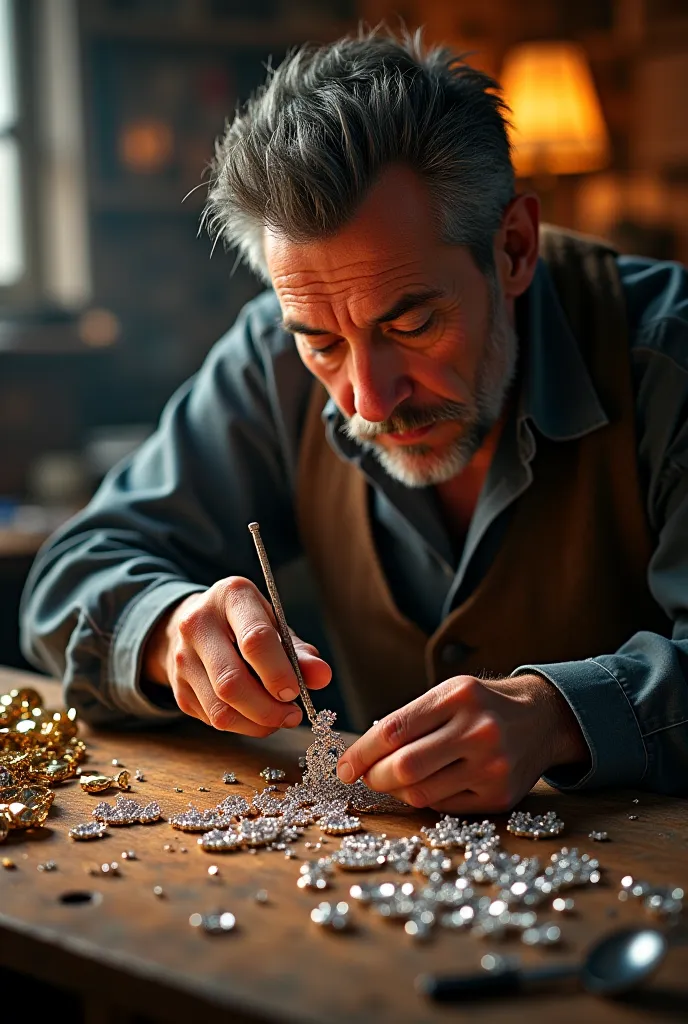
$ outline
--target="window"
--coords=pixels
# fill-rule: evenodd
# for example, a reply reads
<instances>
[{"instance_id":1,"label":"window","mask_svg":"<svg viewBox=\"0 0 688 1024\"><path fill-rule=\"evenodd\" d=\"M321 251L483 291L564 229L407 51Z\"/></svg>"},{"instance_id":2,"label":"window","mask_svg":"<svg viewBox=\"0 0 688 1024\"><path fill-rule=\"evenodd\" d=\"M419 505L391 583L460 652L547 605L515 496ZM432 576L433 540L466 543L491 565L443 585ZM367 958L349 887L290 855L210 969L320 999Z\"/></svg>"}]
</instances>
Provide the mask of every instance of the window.
<instances>
[{"instance_id":1,"label":"window","mask_svg":"<svg viewBox=\"0 0 688 1024\"><path fill-rule=\"evenodd\" d=\"M18 78L16 64L16 43L17 37L12 0L0 0L0 289L7 289L18 284L26 274L26 250L21 185L22 177L19 135L19 111Z\"/></svg>"}]
</instances>

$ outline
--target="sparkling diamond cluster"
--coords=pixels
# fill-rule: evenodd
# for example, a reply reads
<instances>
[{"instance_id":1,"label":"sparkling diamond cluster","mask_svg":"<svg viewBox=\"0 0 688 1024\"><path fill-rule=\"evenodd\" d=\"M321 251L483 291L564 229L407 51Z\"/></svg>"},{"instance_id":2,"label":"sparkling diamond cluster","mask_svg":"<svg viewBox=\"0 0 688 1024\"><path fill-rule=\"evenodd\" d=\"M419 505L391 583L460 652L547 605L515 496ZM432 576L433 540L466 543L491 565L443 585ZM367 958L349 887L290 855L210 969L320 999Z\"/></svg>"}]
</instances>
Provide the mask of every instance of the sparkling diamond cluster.
<instances>
[{"instance_id":1,"label":"sparkling diamond cluster","mask_svg":"<svg viewBox=\"0 0 688 1024\"><path fill-rule=\"evenodd\" d=\"M678 886L657 886L647 882L635 879L628 874L621 879L621 889L618 895L619 900L624 901L631 899L641 900L645 908L654 915L672 921L678 918L683 910L684 889Z\"/></svg>"},{"instance_id":2,"label":"sparkling diamond cluster","mask_svg":"<svg viewBox=\"0 0 688 1024\"><path fill-rule=\"evenodd\" d=\"M135 800L119 796L113 805L103 800L95 806L91 812L96 821L112 826L126 826L134 824L148 824L159 820L162 814L160 806L155 800L143 805Z\"/></svg>"},{"instance_id":3,"label":"sparkling diamond cluster","mask_svg":"<svg viewBox=\"0 0 688 1024\"><path fill-rule=\"evenodd\" d=\"M343 837L339 849L328 856L301 865L297 884L302 888L322 890L332 886L334 870L351 871L375 870L388 865L396 872L413 876L407 880L360 883L350 886L349 897L382 918L403 922L406 933L418 941L428 937L436 926L466 930L478 938L501 939L515 933L525 945L556 945L561 939L561 928L555 921L540 919L540 911L546 903L552 911L567 911L574 901L562 899L561 892L598 883L602 875L598 860L567 846L552 854L546 864L537 857L522 857L502 849L495 825L487 820L473 825L447 815L432 828L421 828L421 835L391 840L385 836L364 832ZM337 905L328 903L329 912L316 922L326 926ZM494 890L489 895L484 891L489 885Z\"/></svg>"}]
</instances>

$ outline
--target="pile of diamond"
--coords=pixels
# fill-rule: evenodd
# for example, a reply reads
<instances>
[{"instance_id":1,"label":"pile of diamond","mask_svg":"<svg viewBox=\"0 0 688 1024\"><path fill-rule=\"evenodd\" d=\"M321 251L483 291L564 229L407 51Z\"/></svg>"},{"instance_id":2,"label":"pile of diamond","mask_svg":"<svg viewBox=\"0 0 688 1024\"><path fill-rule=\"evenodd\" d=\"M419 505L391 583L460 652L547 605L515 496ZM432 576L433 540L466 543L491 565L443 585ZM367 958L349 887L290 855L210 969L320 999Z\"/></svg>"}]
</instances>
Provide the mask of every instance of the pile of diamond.
<instances>
[{"instance_id":1,"label":"pile of diamond","mask_svg":"<svg viewBox=\"0 0 688 1024\"><path fill-rule=\"evenodd\" d=\"M358 871L388 866L404 879L354 884L349 891L350 899L366 906L370 912L388 920L403 923L406 933L417 940L427 938L436 927L466 930L478 938L500 939L515 933L527 945L555 945L561 938L560 926L546 915L552 910L559 913L573 908L573 901L561 895L572 889L596 885L602 876L598 860L566 846L543 863L538 857L522 857L502 849L495 825L487 820L474 825L446 815L434 828L421 828L421 835L392 840L369 832L343 837L338 852L301 865L298 886L322 891L334 885L336 871ZM351 925L351 907L341 900L337 905L321 904L312 919L318 924L340 930Z\"/></svg>"}]
</instances>

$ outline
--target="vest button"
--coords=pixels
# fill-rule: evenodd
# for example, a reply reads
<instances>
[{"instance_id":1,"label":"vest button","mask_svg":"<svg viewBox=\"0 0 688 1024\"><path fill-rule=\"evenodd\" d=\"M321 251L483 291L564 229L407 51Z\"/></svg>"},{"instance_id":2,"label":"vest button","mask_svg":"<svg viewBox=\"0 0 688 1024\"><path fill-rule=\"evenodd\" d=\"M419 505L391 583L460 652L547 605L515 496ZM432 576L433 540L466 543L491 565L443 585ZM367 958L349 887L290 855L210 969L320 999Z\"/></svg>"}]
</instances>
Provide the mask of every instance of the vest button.
<instances>
[{"instance_id":1,"label":"vest button","mask_svg":"<svg viewBox=\"0 0 688 1024\"><path fill-rule=\"evenodd\" d=\"M458 669L470 652L470 647L460 642L448 642L441 647L439 654L440 662L444 668L453 669Z\"/></svg>"}]
</instances>

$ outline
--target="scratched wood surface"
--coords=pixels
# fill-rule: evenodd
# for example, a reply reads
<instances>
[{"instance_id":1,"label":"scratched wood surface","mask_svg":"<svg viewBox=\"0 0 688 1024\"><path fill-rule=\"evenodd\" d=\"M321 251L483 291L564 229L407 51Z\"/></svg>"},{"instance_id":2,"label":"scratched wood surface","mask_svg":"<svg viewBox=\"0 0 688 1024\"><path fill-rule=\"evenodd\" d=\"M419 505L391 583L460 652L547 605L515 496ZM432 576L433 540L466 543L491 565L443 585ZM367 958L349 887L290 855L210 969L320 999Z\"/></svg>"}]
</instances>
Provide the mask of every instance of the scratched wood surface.
<instances>
[{"instance_id":1,"label":"scratched wood surface","mask_svg":"<svg viewBox=\"0 0 688 1024\"><path fill-rule=\"evenodd\" d=\"M362 877L383 879L384 873L338 873L334 888L321 894L296 888L301 857L316 857L339 844L333 837L320 852L304 849L304 840L316 841L320 831L312 827L295 847L299 860L287 860L280 852L206 854L197 847L196 837L175 831L166 823L110 830L109 837L95 843L74 843L67 838L68 828L87 819L99 796L89 796L75 780L59 787L46 827L31 833L14 833L0 848L0 855L13 858L17 870L0 870L0 965L68 987L104 1006L165 1021L356 1022L363 1024L439 1022L452 1018L469 1021L630 1022L688 1018L688 949L675 947L650 988L622 1003L602 1002L570 988L509 1000L437 1008L416 994L413 980L421 973L476 969L484 952L494 948L467 935L439 930L427 944L414 944L401 928L373 917L364 907L354 905L356 931L346 935L328 934L310 922L310 911L322 899L347 899L349 886ZM596 853L604 866L604 883L576 894L576 913L561 922L566 943L558 950L527 949L512 938L498 948L522 954L525 963L575 958L598 936L627 922L649 922L641 906L617 901L620 878L625 874L688 887L688 818L686 802L638 793L577 796L559 794L541 785L523 805L532 810L555 809L567 823L565 838L537 844L512 838L501 828L505 847L514 852L547 856L564 843ZM247 794L263 785L258 773L266 765L285 768L290 782L298 779L297 758L310 742L307 730L286 731L263 742L216 733L190 721L172 729L133 733L81 732L90 747L89 767L108 771L113 757L132 770L141 767L147 781L132 784L132 796L159 801L166 817L193 803L211 807L230 792ZM230 909L238 921L235 932L216 938L189 927L191 913ZM393 818L367 817L368 827L396 836L412 833L439 816L431 811ZM16 685L36 685L51 706L60 705L58 684L20 673L0 670L0 693ZM121 877L93 877L90 868L114 859L120 863ZM60 897L67 892L95 892L94 902L65 905ZM590 829L607 829L613 841L597 845L587 839ZM240 785L223 785L222 773L235 770ZM50 858L59 865L55 872L39 872L36 867ZM138 860L122 861L121 852L134 849ZM266 888L268 903L256 902L255 892ZM220 866L217 878L206 873L211 863ZM157 884L163 887L164 898L153 895Z\"/></svg>"}]
</instances>

